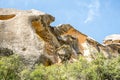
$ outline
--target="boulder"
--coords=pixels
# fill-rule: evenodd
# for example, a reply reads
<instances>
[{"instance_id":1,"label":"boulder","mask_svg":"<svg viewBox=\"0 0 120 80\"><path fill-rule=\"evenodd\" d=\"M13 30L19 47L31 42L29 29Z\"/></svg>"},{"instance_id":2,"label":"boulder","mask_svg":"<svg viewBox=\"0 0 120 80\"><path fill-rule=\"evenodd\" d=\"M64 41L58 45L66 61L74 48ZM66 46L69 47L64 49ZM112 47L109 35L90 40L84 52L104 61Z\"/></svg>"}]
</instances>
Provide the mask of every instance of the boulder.
<instances>
[{"instance_id":1,"label":"boulder","mask_svg":"<svg viewBox=\"0 0 120 80\"><path fill-rule=\"evenodd\" d=\"M112 34L114 35L110 35L106 37L105 38L103 42L105 45L112 44L120 44L120 34Z\"/></svg>"},{"instance_id":2,"label":"boulder","mask_svg":"<svg viewBox=\"0 0 120 80\"><path fill-rule=\"evenodd\" d=\"M109 49L109 53L110 51L111 55L117 57L115 56L119 56L120 52L120 34L112 34L114 35L110 35L106 37L105 38L103 42L103 44L107 46Z\"/></svg>"},{"instance_id":3,"label":"boulder","mask_svg":"<svg viewBox=\"0 0 120 80\"><path fill-rule=\"evenodd\" d=\"M5 48L9 49L13 51L13 53L18 54L24 59L24 61L27 65L31 65L31 66L36 63L37 59L38 61L39 59L42 54L46 54L47 52L45 48L47 43L46 43L45 39L42 38L44 37L39 36L39 33L40 31L42 35L42 31L44 31L49 25L53 20L54 22L54 17L45 13L35 10L30 10L26 11L13 9L0 9L0 46L1 48ZM46 34L43 34L43 36L46 36Z\"/></svg>"}]
</instances>

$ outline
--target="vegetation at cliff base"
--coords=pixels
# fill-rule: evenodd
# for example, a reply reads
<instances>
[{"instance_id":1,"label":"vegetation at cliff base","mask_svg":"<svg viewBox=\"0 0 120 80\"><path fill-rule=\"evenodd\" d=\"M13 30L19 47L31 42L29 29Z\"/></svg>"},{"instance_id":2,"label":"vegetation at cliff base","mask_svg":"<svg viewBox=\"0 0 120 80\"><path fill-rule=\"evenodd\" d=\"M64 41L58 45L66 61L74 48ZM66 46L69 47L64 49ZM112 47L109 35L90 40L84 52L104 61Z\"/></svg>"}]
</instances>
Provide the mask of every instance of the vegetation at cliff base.
<instances>
[{"instance_id":1,"label":"vegetation at cliff base","mask_svg":"<svg viewBox=\"0 0 120 80\"><path fill-rule=\"evenodd\" d=\"M29 68L26 68L22 62L23 61L20 61L18 56L14 55L7 57L0 57L0 80L120 80L120 57L113 58L109 59L104 58L103 56L99 54L96 59L91 62L86 61L83 57L80 57L78 61L73 63L67 63L67 62L61 65L54 65L46 67L41 64L39 65L36 64L35 68L30 70Z\"/></svg>"}]
</instances>

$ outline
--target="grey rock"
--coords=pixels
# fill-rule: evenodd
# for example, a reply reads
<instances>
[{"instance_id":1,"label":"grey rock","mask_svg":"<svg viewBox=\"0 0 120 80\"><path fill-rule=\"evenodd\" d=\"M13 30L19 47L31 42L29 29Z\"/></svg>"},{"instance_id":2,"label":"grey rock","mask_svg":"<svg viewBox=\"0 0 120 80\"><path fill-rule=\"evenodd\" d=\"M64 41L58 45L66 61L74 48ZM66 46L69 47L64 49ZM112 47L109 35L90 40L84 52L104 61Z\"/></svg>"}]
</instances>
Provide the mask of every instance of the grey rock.
<instances>
[{"instance_id":1,"label":"grey rock","mask_svg":"<svg viewBox=\"0 0 120 80\"><path fill-rule=\"evenodd\" d=\"M19 54L20 55L25 59L26 63L26 64L31 65L32 65L37 61L41 54L45 54L45 41L37 35L35 30L33 26L32 25L32 21L37 20L39 20L40 21L42 25L46 25L44 27L48 26L54 19L55 18L51 16L42 12L40 12L36 10L30 10L26 11L11 9L0 9L0 47L5 48L12 50L15 54ZM10 15L15 15L14 17L8 18L5 17L12 16ZM2 18L6 18L5 20Z\"/></svg>"}]
</instances>

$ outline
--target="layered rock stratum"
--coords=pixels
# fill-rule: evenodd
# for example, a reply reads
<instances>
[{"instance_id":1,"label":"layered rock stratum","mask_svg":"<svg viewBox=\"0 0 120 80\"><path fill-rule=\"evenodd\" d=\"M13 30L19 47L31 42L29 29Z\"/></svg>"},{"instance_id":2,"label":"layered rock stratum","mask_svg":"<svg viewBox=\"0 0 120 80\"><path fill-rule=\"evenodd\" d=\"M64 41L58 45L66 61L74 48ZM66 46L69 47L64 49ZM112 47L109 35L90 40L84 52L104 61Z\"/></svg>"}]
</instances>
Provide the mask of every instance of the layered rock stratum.
<instances>
[{"instance_id":1,"label":"layered rock stratum","mask_svg":"<svg viewBox=\"0 0 120 80\"><path fill-rule=\"evenodd\" d=\"M61 63L65 61L72 62L77 61L77 60L79 56L83 56L89 61L96 58L96 53L103 54L106 58L110 58L112 56L118 56L120 53L120 37L118 38L113 37L115 36L106 37L104 41L104 44L101 44L96 41L88 36L78 31L72 26L69 24L64 24L57 26L54 27L49 24L55 20L55 18L54 17L48 14L41 12L37 10L31 9L33 10L26 10L6 9L2 9L1 7L0 12L0 56L2 56L16 54L20 55L23 59L25 63L26 64L32 66L36 64L37 63L41 63L47 66L50 65L58 63Z\"/></svg>"}]
</instances>

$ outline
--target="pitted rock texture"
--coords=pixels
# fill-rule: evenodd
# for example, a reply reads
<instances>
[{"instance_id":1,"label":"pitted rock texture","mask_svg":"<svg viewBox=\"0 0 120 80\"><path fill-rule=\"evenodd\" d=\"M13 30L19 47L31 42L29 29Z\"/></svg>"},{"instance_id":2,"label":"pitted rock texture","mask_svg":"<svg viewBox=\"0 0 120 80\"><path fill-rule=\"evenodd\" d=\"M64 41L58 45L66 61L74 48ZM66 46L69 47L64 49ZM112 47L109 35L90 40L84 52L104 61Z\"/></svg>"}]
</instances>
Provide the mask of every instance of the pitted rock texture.
<instances>
[{"instance_id":1,"label":"pitted rock texture","mask_svg":"<svg viewBox=\"0 0 120 80\"><path fill-rule=\"evenodd\" d=\"M76 61L77 60L79 56L83 56L89 61L96 58L96 53L99 53L104 54L105 57L108 58L112 56L112 55L117 56L119 55L120 51L120 46L119 44L115 45L116 44L103 45L99 43L93 39L82 33L73 28L70 24L65 24L54 27L53 27L49 24L54 21L55 18L52 16L48 14L35 10L31 10L23 11L25 10L7 9L0 9L0 47L3 49L7 49L11 51L12 49L12 52L21 56L26 64L30 66L32 66L37 63L42 63L46 66L51 65L57 63L61 63L65 61L72 62ZM4 54L2 53L1 53L2 55Z\"/></svg>"}]
</instances>

